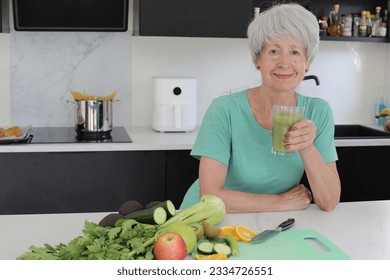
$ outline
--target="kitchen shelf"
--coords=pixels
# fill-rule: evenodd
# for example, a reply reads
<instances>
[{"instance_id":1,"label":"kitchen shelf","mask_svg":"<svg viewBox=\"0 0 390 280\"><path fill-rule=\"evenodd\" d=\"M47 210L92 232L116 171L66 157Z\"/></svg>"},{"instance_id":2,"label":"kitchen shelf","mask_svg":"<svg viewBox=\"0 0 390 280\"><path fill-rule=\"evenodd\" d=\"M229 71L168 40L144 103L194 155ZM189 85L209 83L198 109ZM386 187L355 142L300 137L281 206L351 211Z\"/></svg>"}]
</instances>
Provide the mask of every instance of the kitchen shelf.
<instances>
[{"instance_id":1,"label":"kitchen shelf","mask_svg":"<svg viewBox=\"0 0 390 280\"><path fill-rule=\"evenodd\" d=\"M390 38L384 37L351 37L337 36L339 37L331 36L320 36L320 40L323 41L333 41L352 42L362 42L381 43L390 43Z\"/></svg>"}]
</instances>

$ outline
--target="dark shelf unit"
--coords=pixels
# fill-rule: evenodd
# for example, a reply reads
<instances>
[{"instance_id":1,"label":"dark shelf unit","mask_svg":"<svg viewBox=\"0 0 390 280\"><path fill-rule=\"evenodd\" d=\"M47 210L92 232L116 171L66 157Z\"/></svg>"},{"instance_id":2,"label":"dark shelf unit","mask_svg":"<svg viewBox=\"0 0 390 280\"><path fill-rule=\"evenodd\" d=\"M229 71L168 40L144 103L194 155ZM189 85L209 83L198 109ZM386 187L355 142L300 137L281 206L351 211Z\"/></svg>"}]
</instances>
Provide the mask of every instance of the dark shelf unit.
<instances>
[{"instance_id":1,"label":"dark shelf unit","mask_svg":"<svg viewBox=\"0 0 390 280\"><path fill-rule=\"evenodd\" d=\"M320 40L323 41L330 41L349 42L362 42L381 43L390 43L390 38L384 37L348 37L340 36L336 37L332 36L320 36Z\"/></svg>"},{"instance_id":2,"label":"dark shelf unit","mask_svg":"<svg viewBox=\"0 0 390 280\"><path fill-rule=\"evenodd\" d=\"M141 0L139 8L139 35L144 36L203 37L246 38L246 29L252 18L253 7L259 7L262 12L274 1L252 0L243 0L239 1L235 0L201 0L197 1L179 0ZM382 6L382 12L388 6L388 1L382 0L341 0L337 2L340 6L339 15L350 13L354 14L359 13L363 10L367 10L374 12L376 6ZM319 18L324 15L328 16L333 7L336 2L333 1L307 0L297 0L293 1L302 5L309 9ZM319 38L323 41L360 42L385 43L390 43L390 38L368 37L342 37L322 36Z\"/></svg>"}]
</instances>

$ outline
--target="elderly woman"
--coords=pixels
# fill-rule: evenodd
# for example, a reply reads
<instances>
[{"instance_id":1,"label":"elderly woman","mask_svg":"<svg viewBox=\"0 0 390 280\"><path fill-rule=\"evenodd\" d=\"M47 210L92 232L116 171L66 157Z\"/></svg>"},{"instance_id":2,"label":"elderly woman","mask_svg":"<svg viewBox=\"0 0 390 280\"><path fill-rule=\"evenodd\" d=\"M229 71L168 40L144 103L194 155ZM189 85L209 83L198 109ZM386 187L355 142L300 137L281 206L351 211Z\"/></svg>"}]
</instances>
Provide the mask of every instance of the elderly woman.
<instances>
[{"instance_id":1,"label":"elderly woman","mask_svg":"<svg viewBox=\"0 0 390 280\"><path fill-rule=\"evenodd\" d=\"M265 11L252 21L248 29L249 44L254 65L261 75L261 85L231 95L219 97L213 101L205 115L191 155L200 159L199 177L185 194L181 209L198 202L200 196L207 193L216 195L223 199L228 212L282 211L308 208L312 200L321 210L330 211L336 207L339 201L341 188L335 161L338 159L334 142L334 123L331 109L327 102L321 99L308 97L296 92L296 88L309 70L310 66L317 52L319 43L319 25L314 15L298 4L279 4ZM272 138L272 108L273 104L305 107L304 119L295 124L285 136L284 143L285 149L296 152L286 156L279 156L271 154ZM299 183L305 170L311 191Z\"/></svg>"}]
</instances>

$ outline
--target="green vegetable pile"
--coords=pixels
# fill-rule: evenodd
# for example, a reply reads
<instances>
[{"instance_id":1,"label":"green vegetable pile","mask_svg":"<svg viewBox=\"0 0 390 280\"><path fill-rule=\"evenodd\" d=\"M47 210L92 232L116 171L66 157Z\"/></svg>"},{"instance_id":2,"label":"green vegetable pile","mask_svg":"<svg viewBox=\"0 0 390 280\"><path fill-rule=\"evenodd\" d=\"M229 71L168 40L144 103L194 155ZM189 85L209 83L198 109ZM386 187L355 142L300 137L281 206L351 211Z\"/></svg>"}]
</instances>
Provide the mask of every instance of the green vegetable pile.
<instances>
[{"instance_id":1,"label":"green vegetable pile","mask_svg":"<svg viewBox=\"0 0 390 280\"><path fill-rule=\"evenodd\" d=\"M67 244L62 243L56 246L46 244L42 247L30 246L30 251L18 257L19 260L115 260L129 260L140 259L149 260L154 259L153 251L154 239L158 229L156 225L145 224L139 223L132 219L121 219L116 222L115 227L100 227L95 223L86 221L83 230L84 235L78 237L72 240Z\"/></svg>"},{"instance_id":2,"label":"green vegetable pile","mask_svg":"<svg viewBox=\"0 0 390 280\"><path fill-rule=\"evenodd\" d=\"M156 221L155 213L160 204L148 209L131 213L125 216L119 214L119 219L116 220L118 214L115 214L115 223L110 223L104 218L99 224L87 221L85 222L83 231L84 235L77 237L66 244L61 243L57 246L53 246L46 244L42 247L30 246L29 251L18 257L19 260L125 260L133 260L138 259L149 260L154 259L153 248L157 237L167 231L168 225L177 222L181 222L189 225L206 221L213 225L217 224L224 219L226 212L224 203L221 199L213 195L206 194L201 197L199 202L177 213L173 213L174 211L167 209L173 216L161 224ZM144 223L147 219L150 223ZM105 217L112 219L112 216Z\"/></svg>"}]
</instances>

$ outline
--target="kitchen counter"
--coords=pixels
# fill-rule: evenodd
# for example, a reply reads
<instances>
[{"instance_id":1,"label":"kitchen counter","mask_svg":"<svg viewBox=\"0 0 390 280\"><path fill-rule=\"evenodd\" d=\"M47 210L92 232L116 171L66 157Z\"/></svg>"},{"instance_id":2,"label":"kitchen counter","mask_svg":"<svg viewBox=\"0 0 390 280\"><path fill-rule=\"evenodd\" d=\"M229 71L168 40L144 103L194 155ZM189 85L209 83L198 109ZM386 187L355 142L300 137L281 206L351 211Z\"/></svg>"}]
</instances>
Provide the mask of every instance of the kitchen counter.
<instances>
[{"instance_id":1,"label":"kitchen counter","mask_svg":"<svg viewBox=\"0 0 390 280\"><path fill-rule=\"evenodd\" d=\"M13 152L78 152L85 151L89 152L100 151L138 151L161 150L188 150L192 149L193 144L196 138L198 129L191 132L175 133L162 133L154 131L151 127L145 126L136 126L132 127L125 127L126 130L132 141L131 143L66 143L62 144L58 143L48 144L24 144L0 145L0 153Z\"/></svg>"},{"instance_id":2,"label":"kitchen counter","mask_svg":"<svg viewBox=\"0 0 390 280\"><path fill-rule=\"evenodd\" d=\"M297 221L291 230L312 229L317 231L328 239L348 255L351 259L370 260L390 260L390 225L389 221L390 215L390 201L372 201L368 202L358 202L340 203L336 209L331 212L325 212L312 205L307 209L299 211L229 214L219 225L231 225L242 224L251 228L258 232L266 229L273 228L286 219L292 217ZM60 243L66 243L81 234L85 220L99 222L107 213L76 213L72 214L17 215L0 215L0 259L14 259L28 249L30 245L42 246L45 242L55 246Z\"/></svg>"},{"instance_id":3,"label":"kitchen counter","mask_svg":"<svg viewBox=\"0 0 390 280\"><path fill-rule=\"evenodd\" d=\"M84 152L105 151L138 151L161 150L191 150L195 141L198 132L198 128L192 132L180 133L162 133L154 131L151 127L145 126L133 126L125 128L132 140L132 143L92 143L40 144L26 144L0 145L0 153L31 152ZM340 147L353 146L390 146L390 138L386 139L382 138L380 139L343 139L335 140L336 146ZM368 126L379 129L379 127L377 126L368 125Z\"/></svg>"}]
</instances>

